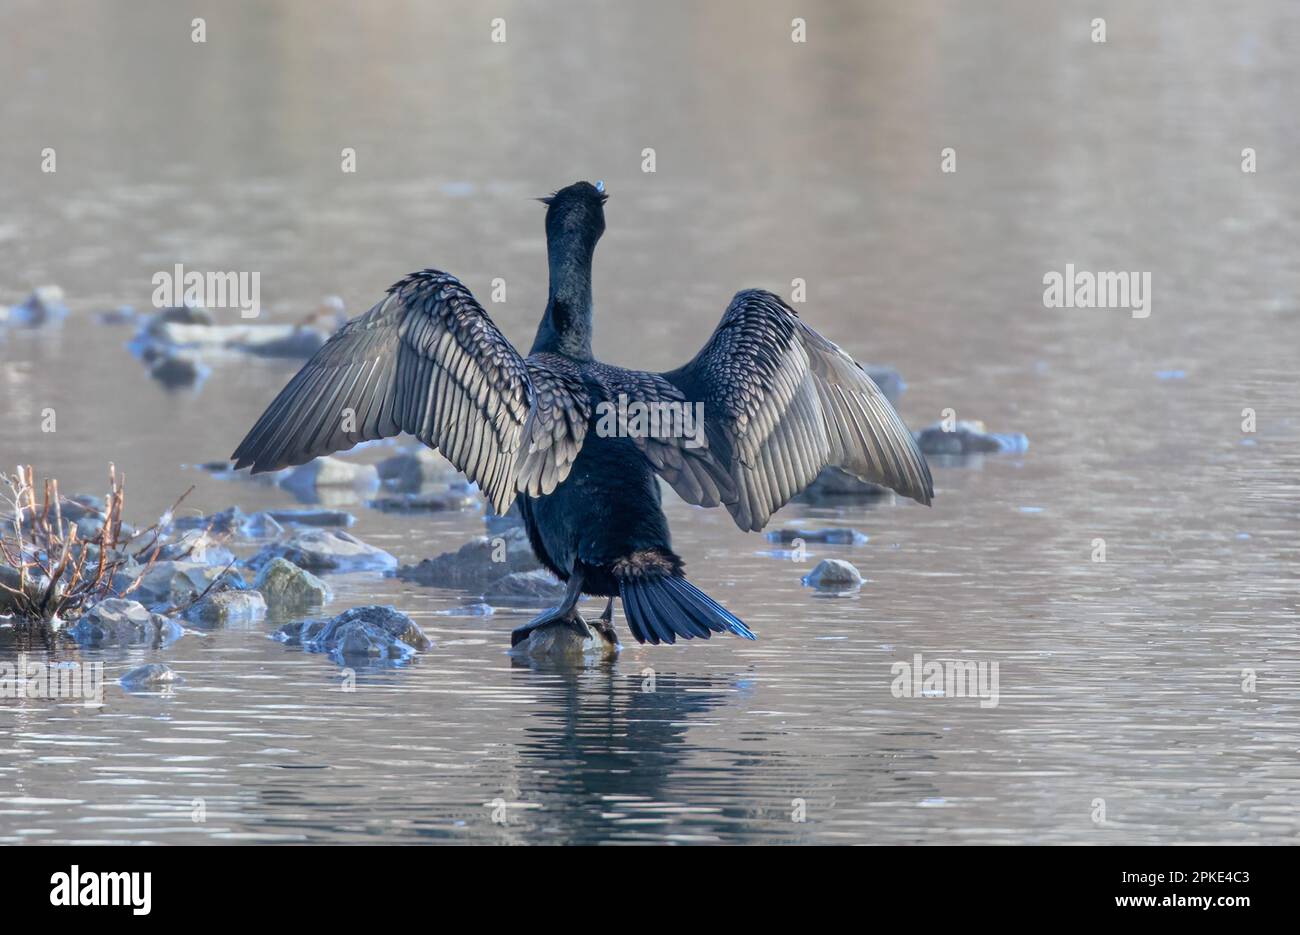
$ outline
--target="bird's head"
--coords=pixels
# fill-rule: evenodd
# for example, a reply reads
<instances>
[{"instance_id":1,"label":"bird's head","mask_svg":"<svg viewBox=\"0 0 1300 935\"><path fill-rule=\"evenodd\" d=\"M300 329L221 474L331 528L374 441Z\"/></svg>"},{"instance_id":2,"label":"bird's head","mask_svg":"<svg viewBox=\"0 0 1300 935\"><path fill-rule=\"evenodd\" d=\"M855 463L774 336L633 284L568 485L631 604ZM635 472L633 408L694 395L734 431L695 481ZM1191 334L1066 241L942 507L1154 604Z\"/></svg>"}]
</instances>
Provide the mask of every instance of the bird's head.
<instances>
[{"instance_id":1,"label":"bird's head","mask_svg":"<svg viewBox=\"0 0 1300 935\"><path fill-rule=\"evenodd\" d=\"M605 229L603 206L608 196L602 181L592 184L586 181L579 181L559 190L550 196L537 199L547 205L546 230L548 238L566 238L578 233L593 246Z\"/></svg>"}]
</instances>

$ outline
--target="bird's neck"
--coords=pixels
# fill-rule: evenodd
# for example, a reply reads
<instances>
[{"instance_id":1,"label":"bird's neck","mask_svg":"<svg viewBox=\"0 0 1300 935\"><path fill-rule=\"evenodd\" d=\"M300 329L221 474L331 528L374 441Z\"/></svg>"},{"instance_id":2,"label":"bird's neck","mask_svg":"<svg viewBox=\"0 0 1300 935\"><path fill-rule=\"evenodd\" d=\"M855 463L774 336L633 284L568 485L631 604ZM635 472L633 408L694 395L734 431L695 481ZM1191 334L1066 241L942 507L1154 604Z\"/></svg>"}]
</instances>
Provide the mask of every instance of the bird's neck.
<instances>
[{"instance_id":1,"label":"bird's neck","mask_svg":"<svg viewBox=\"0 0 1300 935\"><path fill-rule=\"evenodd\" d=\"M592 360L592 314L591 270L594 246L576 234L566 237L548 239L549 285L548 303L531 352L551 352L582 360Z\"/></svg>"}]
</instances>

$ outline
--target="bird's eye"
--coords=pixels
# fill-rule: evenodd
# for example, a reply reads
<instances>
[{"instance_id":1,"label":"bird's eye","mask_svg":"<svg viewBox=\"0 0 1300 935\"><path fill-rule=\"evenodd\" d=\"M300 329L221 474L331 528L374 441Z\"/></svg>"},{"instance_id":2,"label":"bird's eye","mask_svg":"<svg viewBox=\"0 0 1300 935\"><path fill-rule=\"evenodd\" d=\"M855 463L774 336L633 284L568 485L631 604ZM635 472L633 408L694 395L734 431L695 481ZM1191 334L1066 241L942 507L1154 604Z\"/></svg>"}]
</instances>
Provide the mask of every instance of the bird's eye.
<instances>
[{"instance_id":1,"label":"bird's eye","mask_svg":"<svg viewBox=\"0 0 1300 935\"><path fill-rule=\"evenodd\" d=\"M596 191L600 193L604 193L605 189L605 184L602 180L598 180L595 184Z\"/></svg>"}]
</instances>

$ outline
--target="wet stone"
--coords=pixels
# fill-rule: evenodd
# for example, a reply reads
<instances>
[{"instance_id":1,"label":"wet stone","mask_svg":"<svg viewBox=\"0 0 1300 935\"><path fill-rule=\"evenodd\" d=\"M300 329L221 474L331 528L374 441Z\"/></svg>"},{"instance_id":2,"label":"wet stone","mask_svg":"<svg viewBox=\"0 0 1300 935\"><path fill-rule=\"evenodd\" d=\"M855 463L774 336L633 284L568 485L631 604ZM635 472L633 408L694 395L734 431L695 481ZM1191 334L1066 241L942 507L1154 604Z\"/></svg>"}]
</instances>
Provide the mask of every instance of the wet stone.
<instances>
[{"instance_id":1,"label":"wet stone","mask_svg":"<svg viewBox=\"0 0 1300 935\"><path fill-rule=\"evenodd\" d=\"M391 554L365 543L342 530L308 528L295 530L283 539L265 546L248 562L251 568L259 570L275 558L283 558L301 568L314 572L347 572L372 570L389 571L397 567L397 561Z\"/></svg>"},{"instance_id":2,"label":"wet stone","mask_svg":"<svg viewBox=\"0 0 1300 935\"><path fill-rule=\"evenodd\" d=\"M137 601L123 598L109 598L92 606L65 632L81 646L168 644L180 638L185 631L177 622L152 612Z\"/></svg>"},{"instance_id":3,"label":"wet stone","mask_svg":"<svg viewBox=\"0 0 1300 935\"><path fill-rule=\"evenodd\" d=\"M827 559L820 562L803 580L803 584L822 590L850 590L860 587L863 581L861 574L855 566L849 562L839 559Z\"/></svg>"},{"instance_id":4,"label":"wet stone","mask_svg":"<svg viewBox=\"0 0 1300 935\"><path fill-rule=\"evenodd\" d=\"M182 680L172 668L164 664L152 663L133 668L119 678L119 683L122 688L129 691L154 691L163 689Z\"/></svg>"},{"instance_id":5,"label":"wet stone","mask_svg":"<svg viewBox=\"0 0 1300 935\"><path fill-rule=\"evenodd\" d=\"M253 585L264 597L269 610L274 613L283 613L318 608L330 600L332 596L329 587L318 577L283 558L276 557L261 569Z\"/></svg>"},{"instance_id":6,"label":"wet stone","mask_svg":"<svg viewBox=\"0 0 1300 935\"><path fill-rule=\"evenodd\" d=\"M184 615L187 620L197 626L210 628L252 623L264 619L267 613L267 604L263 595L257 590L234 590L228 589L208 593L197 602L186 609Z\"/></svg>"}]
</instances>

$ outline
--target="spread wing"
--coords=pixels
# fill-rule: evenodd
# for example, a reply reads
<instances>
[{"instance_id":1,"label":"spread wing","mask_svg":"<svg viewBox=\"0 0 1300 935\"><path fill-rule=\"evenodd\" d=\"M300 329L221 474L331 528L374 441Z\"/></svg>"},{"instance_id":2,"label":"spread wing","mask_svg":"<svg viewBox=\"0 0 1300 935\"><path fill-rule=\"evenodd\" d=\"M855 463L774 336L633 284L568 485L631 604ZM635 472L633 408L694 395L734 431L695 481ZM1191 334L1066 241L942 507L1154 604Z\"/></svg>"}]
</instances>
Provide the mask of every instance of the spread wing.
<instances>
[{"instance_id":1,"label":"spread wing","mask_svg":"<svg viewBox=\"0 0 1300 935\"><path fill-rule=\"evenodd\" d=\"M517 489L547 494L566 476L580 446L587 419L570 415L587 403L575 395L572 382L522 358L467 289L455 277L434 269L410 275L389 289L387 297L369 311L345 324L307 363L274 400L231 457L239 468L251 466L254 473L294 465L371 440L408 432L439 451L482 489L499 513L507 511Z\"/></svg>"},{"instance_id":2,"label":"spread wing","mask_svg":"<svg viewBox=\"0 0 1300 935\"><path fill-rule=\"evenodd\" d=\"M760 530L775 511L809 484L826 465L834 465L862 479L885 485L926 505L934 496L930 469L904 423L866 372L837 346L807 326L778 296L761 290L745 290L735 296L710 340L690 363L661 377L680 390L685 399L702 401L710 455L728 473L734 485L734 496L724 501L740 529Z\"/></svg>"}]
</instances>

